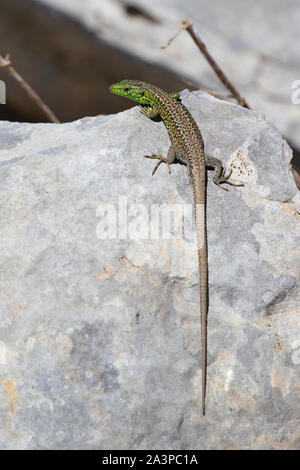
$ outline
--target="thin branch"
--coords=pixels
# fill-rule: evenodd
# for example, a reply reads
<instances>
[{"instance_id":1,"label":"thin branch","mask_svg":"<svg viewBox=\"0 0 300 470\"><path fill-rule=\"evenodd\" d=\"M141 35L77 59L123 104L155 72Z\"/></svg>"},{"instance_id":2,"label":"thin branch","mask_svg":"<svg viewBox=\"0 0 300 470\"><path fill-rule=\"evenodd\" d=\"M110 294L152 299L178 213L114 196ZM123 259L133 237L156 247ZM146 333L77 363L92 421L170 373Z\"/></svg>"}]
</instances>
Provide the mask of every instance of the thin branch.
<instances>
[{"instance_id":1,"label":"thin branch","mask_svg":"<svg viewBox=\"0 0 300 470\"><path fill-rule=\"evenodd\" d=\"M216 74L224 85L230 92L240 105L246 108L250 109L250 107L246 101L239 93L229 80L225 74L220 68L212 57L207 50L206 46L195 31L192 22L187 20L182 20L182 24L177 32L174 36L170 38L166 46L162 46L163 49L169 46L174 39L179 35L182 30L186 30L190 35L206 59Z\"/></svg>"},{"instance_id":2,"label":"thin branch","mask_svg":"<svg viewBox=\"0 0 300 470\"><path fill-rule=\"evenodd\" d=\"M221 99L227 99L233 96L230 94L223 93L212 90L205 87L203 87L193 81L182 78L182 81L187 84L187 85L197 89L202 90L211 95Z\"/></svg>"},{"instance_id":3,"label":"thin branch","mask_svg":"<svg viewBox=\"0 0 300 470\"><path fill-rule=\"evenodd\" d=\"M4 59L0 54L0 67L9 73L20 85L26 91L28 95L42 110L51 122L56 123L61 123L58 119L48 106L45 103L41 98L32 88L21 76L16 70L12 67L10 59L8 54Z\"/></svg>"},{"instance_id":4,"label":"thin branch","mask_svg":"<svg viewBox=\"0 0 300 470\"><path fill-rule=\"evenodd\" d=\"M175 39L181 32L182 30L186 29L186 25L185 27L184 22L185 21L187 20L182 20L182 23L178 31L170 38L165 46L161 46L160 49L166 49Z\"/></svg>"},{"instance_id":5,"label":"thin branch","mask_svg":"<svg viewBox=\"0 0 300 470\"><path fill-rule=\"evenodd\" d=\"M296 185L300 191L300 168L297 167L291 163L290 165L292 172L293 175L295 180Z\"/></svg>"}]
</instances>

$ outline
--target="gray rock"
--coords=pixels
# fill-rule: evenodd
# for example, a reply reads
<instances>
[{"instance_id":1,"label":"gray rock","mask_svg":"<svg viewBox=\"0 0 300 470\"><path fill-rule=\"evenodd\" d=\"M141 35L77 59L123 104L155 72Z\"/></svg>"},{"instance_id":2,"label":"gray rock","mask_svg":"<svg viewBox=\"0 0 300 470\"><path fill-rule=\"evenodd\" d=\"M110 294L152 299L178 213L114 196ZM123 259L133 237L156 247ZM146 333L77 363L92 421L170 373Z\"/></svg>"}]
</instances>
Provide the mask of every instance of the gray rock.
<instances>
[{"instance_id":1,"label":"gray rock","mask_svg":"<svg viewBox=\"0 0 300 470\"><path fill-rule=\"evenodd\" d=\"M88 118L65 124L40 124L0 123L1 262L0 385L1 447L7 449L292 449L298 448L300 341L299 257L299 195L290 172L291 150L277 131L258 114L202 93L185 93L182 98L201 126L207 152L221 158L227 169L232 165L234 180L244 182L244 187L221 191L208 176L208 227L209 265L208 371L207 417L201 415L201 368L198 273L194 242L188 226L184 238L181 233L180 209L191 209L192 193L184 166L174 164L171 177L163 165L152 178L153 161L142 158L146 153L167 153L169 141L163 124L150 122L136 107L116 115ZM175 207L175 222L165 229L164 236L153 240L148 233L150 214L164 204L166 209ZM125 215L122 205L127 205L128 224L121 220Z\"/></svg>"}]
</instances>

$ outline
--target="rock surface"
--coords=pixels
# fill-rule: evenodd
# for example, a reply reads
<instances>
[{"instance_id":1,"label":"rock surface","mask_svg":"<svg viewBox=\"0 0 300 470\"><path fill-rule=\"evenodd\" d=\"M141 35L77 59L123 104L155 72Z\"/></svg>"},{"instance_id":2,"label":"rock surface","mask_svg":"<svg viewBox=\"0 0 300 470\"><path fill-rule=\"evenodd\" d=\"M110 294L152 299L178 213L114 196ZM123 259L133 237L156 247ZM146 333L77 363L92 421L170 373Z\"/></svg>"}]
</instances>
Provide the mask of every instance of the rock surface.
<instances>
[{"instance_id":1,"label":"rock surface","mask_svg":"<svg viewBox=\"0 0 300 470\"><path fill-rule=\"evenodd\" d=\"M0 122L1 263L0 360L0 447L9 449L299 449L300 340L299 255L299 196L289 169L291 150L277 131L258 114L200 93L183 93L183 100L201 126L208 153L220 156L227 168L234 167L233 179L244 182L244 188L229 187L228 193L214 186L208 173L208 230L209 264L208 375L207 418L201 415L201 368L198 272L193 240L181 238L179 214L180 204L190 207L192 195L185 168L174 164L171 177L163 165L152 178L153 161L141 158L147 153L167 153L169 142L163 124L150 122L136 107L116 115L84 119L61 125ZM176 202L175 221L166 238L151 239L148 235L147 217L155 205L172 205ZM119 220L126 215L119 207L127 205L128 225ZM110 226L112 238L102 239Z\"/></svg>"}]
</instances>

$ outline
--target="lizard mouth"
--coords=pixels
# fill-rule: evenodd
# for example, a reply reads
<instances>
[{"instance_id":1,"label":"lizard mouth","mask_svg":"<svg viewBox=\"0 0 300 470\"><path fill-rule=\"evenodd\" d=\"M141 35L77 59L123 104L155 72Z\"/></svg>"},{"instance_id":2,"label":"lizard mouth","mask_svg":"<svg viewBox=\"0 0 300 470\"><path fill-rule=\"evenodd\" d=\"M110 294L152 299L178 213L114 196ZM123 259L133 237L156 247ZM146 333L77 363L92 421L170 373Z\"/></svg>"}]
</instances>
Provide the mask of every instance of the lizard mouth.
<instances>
[{"instance_id":1,"label":"lizard mouth","mask_svg":"<svg viewBox=\"0 0 300 470\"><path fill-rule=\"evenodd\" d=\"M109 90L113 93L117 92L116 91L116 84L113 84L109 86Z\"/></svg>"}]
</instances>

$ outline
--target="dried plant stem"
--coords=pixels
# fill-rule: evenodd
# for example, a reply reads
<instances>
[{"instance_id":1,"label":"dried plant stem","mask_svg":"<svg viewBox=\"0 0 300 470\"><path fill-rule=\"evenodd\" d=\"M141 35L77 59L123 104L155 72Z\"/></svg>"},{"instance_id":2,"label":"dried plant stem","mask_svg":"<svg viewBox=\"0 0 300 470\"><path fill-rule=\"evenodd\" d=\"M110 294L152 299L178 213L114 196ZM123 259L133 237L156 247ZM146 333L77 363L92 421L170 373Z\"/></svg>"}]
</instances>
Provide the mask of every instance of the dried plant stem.
<instances>
[{"instance_id":1,"label":"dried plant stem","mask_svg":"<svg viewBox=\"0 0 300 470\"><path fill-rule=\"evenodd\" d=\"M205 87L203 87L193 81L182 78L182 81L188 85L197 89L205 91L205 92L221 99L227 99L233 96L230 94L223 93L212 90Z\"/></svg>"},{"instance_id":2,"label":"dried plant stem","mask_svg":"<svg viewBox=\"0 0 300 470\"><path fill-rule=\"evenodd\" d=\"M32 88L21 76L13 67L8 54L4 59L0 54L0 67L9 73L20 85L26 91L28 95L42 110L51 122L56 123L61 123L56 116L36 92Z\"/></svg>"},{"instance_id":3,"label":"dried plant stem","mask_svg":"<svg viewBox=\"0 0 300 470\"><path fill-rule=\"evenodd\" d=\"M239 93L229 80L225 74L217 64L207 50L206 46L195 31L192 22L188 20L183 20L179 30L175 34L174 36L170 38L166 46L161 47L164 48L168 47L175 38L179 35L182 30L186 30L190 35L206 59L216 74L224 85L230 92L239 104L244 107L250 109L250 107L246 101Z\"/></svg>"}]
</instances>

